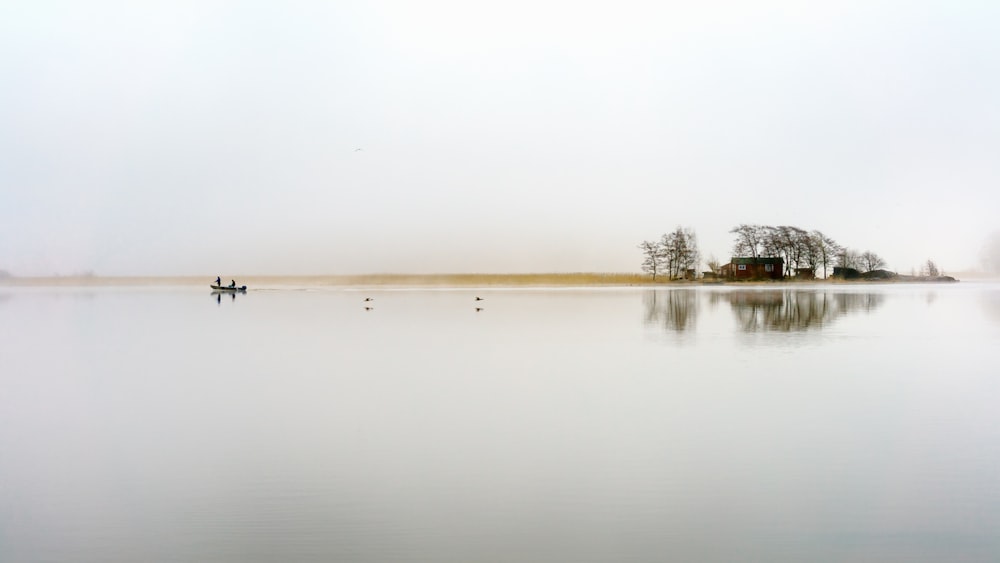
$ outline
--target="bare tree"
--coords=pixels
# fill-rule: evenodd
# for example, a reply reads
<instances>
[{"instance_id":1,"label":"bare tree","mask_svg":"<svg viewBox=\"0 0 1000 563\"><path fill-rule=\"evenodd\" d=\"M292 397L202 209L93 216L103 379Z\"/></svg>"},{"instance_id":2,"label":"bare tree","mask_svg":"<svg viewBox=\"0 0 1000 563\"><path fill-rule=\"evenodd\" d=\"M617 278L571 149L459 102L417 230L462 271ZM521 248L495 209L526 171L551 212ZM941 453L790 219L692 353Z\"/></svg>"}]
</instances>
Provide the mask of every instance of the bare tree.
<instances>
[{"instance_id":1,"label":"bare tree","mask_svg":"<svg viewBox=\"0 0 1000 563\"><path fill-rule=\"evenodd\" d=\"M862 265L859 253L855 250L846 248L841 248L841 249L837 256L837 266L844 268L860 269Z\"/></svg>"},{"instance_id":2,"label":"bare tree","mask_svg":"<svg viewBox=\"0 0 1000 563\"><path fill-rule=\"evenodd\" d=\"M672 233L664 234L661 239L660 246L663 253L667 274L672 280L683 277L687 270L696 267L699 260L695 231L678 226Z\"/></svg>"},{"instance_id":3,"label":"bare tree","mask_svg":"<svg viewBox=\"0 0 1000 563\"><path fill-rule=\"evenodd\" d=\"M790 227L792 244L791 249L791 258L796 268L805 267L811 268L815 270L817 261L814 243L810 235L806 230L795 227ZM790 269L789 274L795 274Z\"/></svg>"},{"instance_id":4,"label":"bare tree","mask_svg":"<svg viewBox=\"0 0 1000 563\"><path fill-rule=\"evenodd\" d=\"M783 257L785 265L785 275L791 276L796 268L807 262L810 246L808 234L805 230L792 226L780 226L776 227L765 227L764 247L766 255Z\"/></svg>"},{"instance_id":5,"label":"bare tree","mask_svg":"<svg viewBox=\"0 0 1000 563\"><path fill-rule=\"evenodd\" d=\"M742 256L756 258L760 256L766 234L768 228L761 225L742 224L730 230L729 232L736 235L733 248L733 254L736 256Z\"/></svg>"},{"instance_id":6,"label":"bare tree","mask_svg":"<svg viewBox=\"0 0 1000 563\"><path fill-rule=\"evenodd\" d=\"M706 261L706 265L712 273L718 275L720 271L721 265L718 259L714 255L710 254Z\"/></svg>"},{"instance_id":7,"label":"bare tree","mask_svg":"<svg viewBox=\"0 0 1000 563\"><path fill-rule=\"evenodd\" d=\"M802 249L800 260L802 265L812 269L814 275L821 261L822 253L820 246L811 233L803 231L800 236L799 244Z\"/></svg>"},{"instance_id":8,"label":"bare tree","mask_svg":"<svg viewBox=\"0 0 1000 563\"><path fill-rule=\"evenodd\" d=\"M816 265L823 265L823 277L828 278L827 267L833 263L836 256L843 250L835 241L818 230L813 230L811 236L816 254Z\"/></svg>"},{"instance_id":9,"label":"bare tree","mask_svg":"<svg viewBox=\"0 0 1000 563\"><path fill-rule=\"evenodd\" d=\"M882 268L886 265L883 259L873 252L865 250L859 257L861 265L867 273Z\"/></svg>"},{"instance_id":10,"label":"bare tree","mask_svg":"<svg viewBox=\"0 0 1000 563\"><path fill-rule=\"evenodd\" d=\"M658 244L651 241L644 241L637 247L642 251L644 259L641 266L643 272L651 274L654 282L661 269L662 252Z\"/></svg>"},{"instance_id":11,"label":"bare tree","mask_svg":"<svg viewBox=\"0 0 1000 563\"><path fill-rule=\"evenodd\" d=\"M685 228L684 232L686 236L686 244L685 253L682 259L682 264L686 272L688 270L696 270L700 260L700 252L698 248L696 232L690 228Z\"/></svg>"},{"instance_id":12,"label":"bare tree","mask_svg":"<svg viewBox=\"0 0 1000 563\"><path fill-rule=\"evenodd\" d=\"M938 267L934 261L929 258L926 263L924 271L926 276L936 277L940 275L940 271Z\"/></svg>"},{"instance_id":13,"label":"bare tree","mask_svg":"<svg viewBox=\"0 0 1000 563\"><path fill-rule=\"evenodd\" d=\"M766 226L762 226L761 248L759 256L767 256L772 257L781 255L783 243L780 227Z\"/></svg>"},{"instance_id":14,"label":"bare tree","mask_svg":"<svg viewBox=\"0 0 1000 563\"><path fill-rule=\"evenodd\" d=\"M671 248L675 243L673 239L673 233L667 233L662 235L659 244L664 272L668 279L674 279L674 273L677 267L677 259L676 255Z\"/></svg>"}]
</instances>

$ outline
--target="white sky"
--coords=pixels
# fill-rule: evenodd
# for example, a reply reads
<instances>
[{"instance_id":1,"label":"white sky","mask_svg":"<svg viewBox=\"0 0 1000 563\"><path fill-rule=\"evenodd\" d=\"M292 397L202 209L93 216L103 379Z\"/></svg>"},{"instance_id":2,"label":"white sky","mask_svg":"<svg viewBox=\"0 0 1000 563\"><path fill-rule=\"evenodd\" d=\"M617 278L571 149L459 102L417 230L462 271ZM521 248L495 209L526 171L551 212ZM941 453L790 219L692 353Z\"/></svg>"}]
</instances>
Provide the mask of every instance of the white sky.
<instances>
[{"instance_id":1,"label":"white sky","mask_svg":"<svg viewBox=\"0 0 1000 563\"><path fill-rule=\"evenodd\" d=\"M340 2L145 2L0 0L0 268L22 276L89 271L107 275L321 274L399 272L639 271L637 244L682 225L696 230L703 255L727 259L737 223L787 224L823 231L849 247L877 252L904 274L930 257L950 272L976 266L987 235L1000 227L1000 3L991 1L691 2L400 1Z\"/></svg>"}]
</instances>

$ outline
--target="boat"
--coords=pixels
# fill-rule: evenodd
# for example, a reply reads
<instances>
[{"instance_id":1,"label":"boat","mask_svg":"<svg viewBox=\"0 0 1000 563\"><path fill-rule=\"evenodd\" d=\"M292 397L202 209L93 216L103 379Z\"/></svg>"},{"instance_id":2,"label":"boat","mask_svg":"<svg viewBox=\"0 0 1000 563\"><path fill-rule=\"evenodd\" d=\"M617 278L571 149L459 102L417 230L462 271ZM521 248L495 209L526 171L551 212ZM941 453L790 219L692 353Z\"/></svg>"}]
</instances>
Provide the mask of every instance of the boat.
<instances>
[{"instance_id":1,"label":"boat","mask_svg":"<svg viewBox=\"0 0 1000 563\"><path fill-rule=\"evenodd\" d=\"M228 291L232 292L241 291L246 291L247 287L246 285L235 287L237 286L221 286L212 284L214 285L209 286L215 291L224 291L222 292Z\"/></svg>"}]
</instances>

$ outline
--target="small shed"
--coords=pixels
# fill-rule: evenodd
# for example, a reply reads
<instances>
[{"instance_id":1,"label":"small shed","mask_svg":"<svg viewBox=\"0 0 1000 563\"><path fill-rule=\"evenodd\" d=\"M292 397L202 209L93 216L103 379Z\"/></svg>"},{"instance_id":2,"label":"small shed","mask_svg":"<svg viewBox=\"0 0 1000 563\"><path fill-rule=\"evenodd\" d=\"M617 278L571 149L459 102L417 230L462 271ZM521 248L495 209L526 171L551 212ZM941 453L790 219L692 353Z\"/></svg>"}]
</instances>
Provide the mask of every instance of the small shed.
<instances>
[{"instance_id":1,"label":"small shed","mask_svg":"<svg viewBox=\"0 0 1000 563\"><path fill-rule=\"evenodd\" d=\"M839 279L843 279L847 280L852 279L858 279L861 277L861 273L857 269L848 267L840 267L838 266L833 268L833 277Z\"/></svg>"},{"instance_id":2,"label":"small shed","mask_svg":"<svg viewBox=\"0 0 1000 563\"><path fill-rule=\"evenodd\" d=\"M814 268L795 268L795 278L801 280L812 280L816 279L815 270Z\"/></svg>"}]
</instances>

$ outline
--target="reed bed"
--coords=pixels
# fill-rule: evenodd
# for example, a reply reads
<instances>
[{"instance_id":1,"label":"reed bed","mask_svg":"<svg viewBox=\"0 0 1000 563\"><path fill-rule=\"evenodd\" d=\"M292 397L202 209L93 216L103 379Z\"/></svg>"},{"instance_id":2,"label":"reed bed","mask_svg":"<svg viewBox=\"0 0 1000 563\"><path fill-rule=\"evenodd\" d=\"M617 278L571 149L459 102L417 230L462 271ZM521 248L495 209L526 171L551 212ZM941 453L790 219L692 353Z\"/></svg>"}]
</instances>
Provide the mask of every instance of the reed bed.
<instances>
[{"instance_id":1,"label":"reed bed","mask_svg":"<svg viewBox=\"0 0 1000 563\"><path fill-rule=\"evenodd\" d=\"M651 277L640 274L624 273L533 273L525 274L385 274L354 276L340 276L324 278L329 283L337 285L392 286L452 286L456 287L523 286L569 286L620 285L642 285L652 283Z\"/></svg>"},{"instance_id":2,"label":"reed bed","mask_svg":"<svg viewBox=\"0 0 1000 563\"><path fill-rule=\"evenodd\" d=\"M575 273L467 274L399 274L331 275L226 275L224 281L235 279L238 285L247 285L251 288L265 286L361 286L365 287L394 286L485 287L556 286L621 286L661 284L662 280L653 281L650 276L636 273L609 273L579 272ZM94 276L75 277L71 276L49 277L13 277L0 280L0 285L15 286L128 286L177 285L207 285L214 282L215 275L204 276L120 277Z\"/></svg>"}]
</instances>

